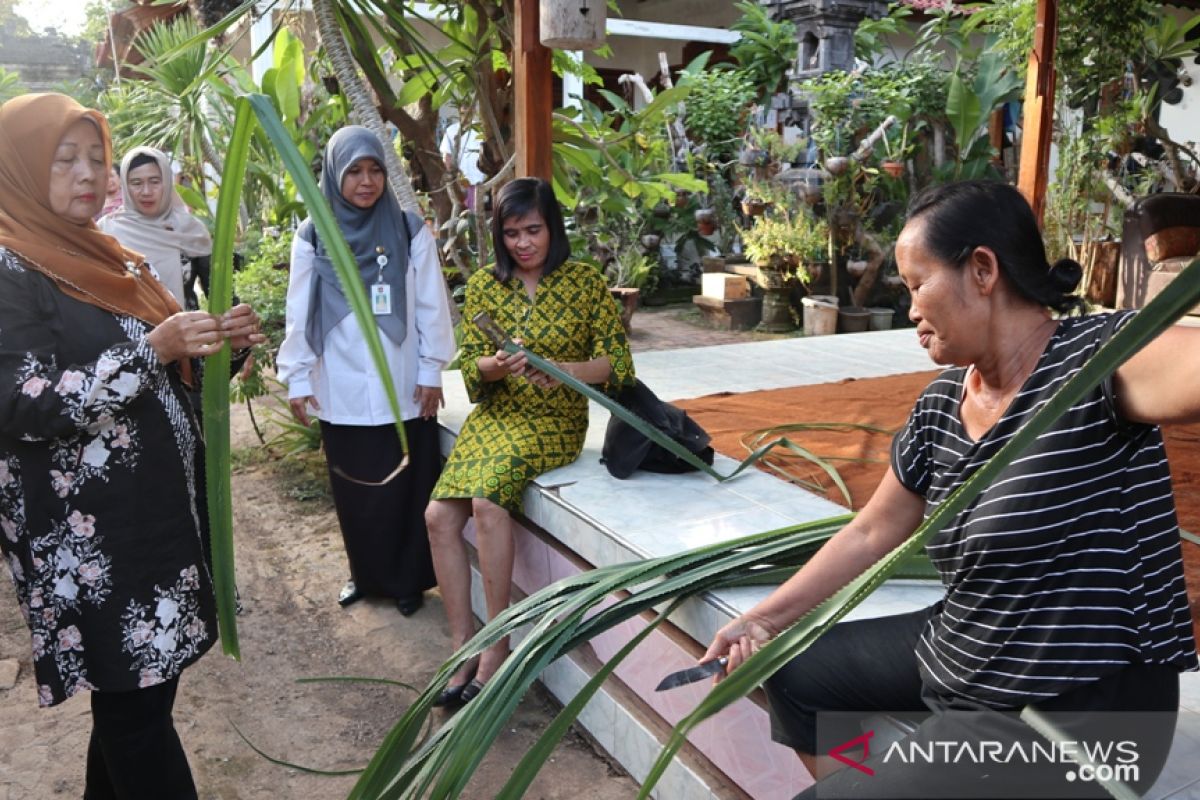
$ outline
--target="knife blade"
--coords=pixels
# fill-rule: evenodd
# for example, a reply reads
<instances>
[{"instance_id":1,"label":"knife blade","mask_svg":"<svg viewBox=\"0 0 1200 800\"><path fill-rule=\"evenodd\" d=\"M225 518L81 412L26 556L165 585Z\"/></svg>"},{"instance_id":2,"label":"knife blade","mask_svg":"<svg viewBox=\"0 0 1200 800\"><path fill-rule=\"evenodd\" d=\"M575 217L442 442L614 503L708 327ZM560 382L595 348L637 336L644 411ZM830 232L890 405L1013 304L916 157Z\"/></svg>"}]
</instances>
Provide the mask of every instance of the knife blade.
<instances>
[{"instance_id":1,"label":"knife blade","mask_svg":"<svg viewBox=\"0 0 1200 800\"><path fill-rule=\"evenodd\" d=\"M655 691L664 691L692 683L717 674L723 671L728 661L727 657L720 658L700 665L668 674L657 686Z\"/></svg>"}]
</instances>

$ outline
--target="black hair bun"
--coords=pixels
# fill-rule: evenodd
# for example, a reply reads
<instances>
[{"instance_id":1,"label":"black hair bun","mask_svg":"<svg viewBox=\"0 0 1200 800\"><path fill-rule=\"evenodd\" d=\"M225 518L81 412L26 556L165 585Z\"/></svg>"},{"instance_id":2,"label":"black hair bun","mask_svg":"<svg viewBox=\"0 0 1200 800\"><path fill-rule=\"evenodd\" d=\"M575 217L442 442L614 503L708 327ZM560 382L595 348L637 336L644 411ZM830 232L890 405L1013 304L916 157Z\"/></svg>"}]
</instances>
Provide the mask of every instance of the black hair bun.
<instances>
[{"instance_id":1,"label":"black hair bun","mask_svg":"<svg viewBox=\"0 0 1200 800\"><path fill-rule=\"evenodd\" d=\"M1050 271L1050 278L1053 286L1064 295L1074 293L1082 279L1083 269L1079 263L1069 258L1063 258L1054 263Z\"/></svg>"}]
</instances>

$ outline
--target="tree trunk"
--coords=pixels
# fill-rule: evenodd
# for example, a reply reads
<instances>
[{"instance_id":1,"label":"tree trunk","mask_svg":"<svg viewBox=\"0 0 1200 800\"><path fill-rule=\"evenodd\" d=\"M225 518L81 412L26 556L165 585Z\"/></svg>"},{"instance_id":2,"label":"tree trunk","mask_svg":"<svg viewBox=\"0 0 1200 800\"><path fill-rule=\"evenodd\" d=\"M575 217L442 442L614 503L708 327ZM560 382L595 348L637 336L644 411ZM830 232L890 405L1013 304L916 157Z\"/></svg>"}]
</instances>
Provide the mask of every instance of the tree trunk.
<instances>
[{"instance_id":1,"label":"tree trunk","mask_svg":"<svg viewBox=\"0 0 1200 800\"><path fill-rule=\"evenodd\" d=\"M312 4L317 23L318 33L333 66L341 89L349 101L351 121L374 132L383 144L389 184L404 209L420 214L421 209L409 178L403 167L369 92L360 78L333 8L333 0L313 0Z\"/></svg>"}]
</instances>

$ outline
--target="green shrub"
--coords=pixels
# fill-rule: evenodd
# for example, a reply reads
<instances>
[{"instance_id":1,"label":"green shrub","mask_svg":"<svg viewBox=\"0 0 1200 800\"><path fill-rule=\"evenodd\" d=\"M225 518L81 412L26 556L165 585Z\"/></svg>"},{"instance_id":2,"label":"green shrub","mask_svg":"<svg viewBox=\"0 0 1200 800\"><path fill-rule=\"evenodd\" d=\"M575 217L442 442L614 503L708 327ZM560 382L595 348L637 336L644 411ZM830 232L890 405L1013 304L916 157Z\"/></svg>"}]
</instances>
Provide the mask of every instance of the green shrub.
<instances>
[{"instance_id":1,"label":"green shrub","mask_svg":"<svg viewBox=\"0 0 1200 800\"><path fill-rule=\"evenodd\" d=\"M724 69L709 69L690 75L685 79L692 88L686 99L686 126L691 136L707 147L707 157L713 161L730 160L740 147L740 139L745 129L745 111L756 95L755 85L747 75L739 71Z\"/></svg>"},{"instance_id":2,"label":"green shrub","mask_svg":"<svg viewBox=\"0 0 1200 800\"><path fill-rule=\"evenodd\" d=\"M247 248L248 258L243 267L234 273L234 291L240 301L251 305L260 318L262 330L268 341L256 348L253 364L239 379L235 388L240 398L252 398L267 394L269 389L264 380L263 369L274 369L276 355L284 337L287 292L292 233L286 232L279 235L265 235Z\"/></svg>"}]
</instances>

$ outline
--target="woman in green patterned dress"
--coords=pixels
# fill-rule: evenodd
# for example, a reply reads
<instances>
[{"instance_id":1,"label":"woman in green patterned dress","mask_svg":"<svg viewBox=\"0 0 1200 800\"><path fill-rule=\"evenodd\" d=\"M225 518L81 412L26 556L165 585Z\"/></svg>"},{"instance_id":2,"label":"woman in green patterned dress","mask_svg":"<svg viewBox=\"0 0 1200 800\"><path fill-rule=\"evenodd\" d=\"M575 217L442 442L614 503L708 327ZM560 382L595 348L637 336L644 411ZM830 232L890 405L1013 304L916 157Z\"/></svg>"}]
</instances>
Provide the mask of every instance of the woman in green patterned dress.
<instances>
[{"instance_id":1,"label":"woman in green patterned dress","mask_svg":"<svg viewBox=\"0 0 1200 800\"><path fill-rule=\"evenodd\" d=\"M511 512L521 512L524 487L541 473L573 462L581 451L588 422L587 398L528 365L525 357L497 350L476 326L464 324L461 358L462 377L475 407L463 425L425 514L435 569L455 646L462 646L475 632L470 602L470 569L462 532L469 517L475 517L476 541L489 619L509 605L514 550ZM560 208L547 181L525 177L508 183L498 195L492 225L496 263L493 270L478 270L467 283L465 320L483 311L514 338L580 380L608 388L633 383L633 362L616 306L598 269L568 260L569 246ZM504 639L463 668L438 699L437 705L456 705L474 698L507 657L508 643Z\"/></svg>"}]
</instances>

